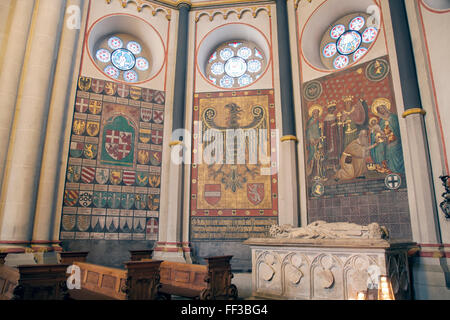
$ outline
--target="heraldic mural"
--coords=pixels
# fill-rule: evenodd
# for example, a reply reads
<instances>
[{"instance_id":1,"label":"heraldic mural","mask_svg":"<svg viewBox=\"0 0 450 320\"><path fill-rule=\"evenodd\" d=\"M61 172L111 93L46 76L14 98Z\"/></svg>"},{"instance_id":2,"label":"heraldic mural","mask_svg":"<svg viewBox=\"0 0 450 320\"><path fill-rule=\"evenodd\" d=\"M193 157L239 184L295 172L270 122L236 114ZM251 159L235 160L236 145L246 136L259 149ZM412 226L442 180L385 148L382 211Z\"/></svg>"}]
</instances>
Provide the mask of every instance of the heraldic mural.
<instances>
[{"instance_id":1,"label":"heraldic mural","mask_svg":"<svg viewBox=\"0 0 450 320\"><path fill-rule=\"evenodd\" d=\"M367 181L378 181L379 190L395 190L406 186L404 177L405 173L399 123L393 92L388 57L383 57L370 62L305 84L303 88L303 103L307 106L304 113L306 172L310 197L319 197L340 194L349 194L348 190L338 187L352 182L368 186ZM375 184L371 183L371 187L358 187L355 193L373 191Z\"/></svg>"},{"instance_id":2,"label":"heraldic mural","mask_svg":"<svg viewBox=\"0 0 450 320\"><path fill-rule=\"evenodd\" d=\"M271 224L277 224L278 210L278 177L275 169L276 153L275 112L273 90L207 93L196 94L194 98L193 124L193 152L191 172L191 198L190 202L191 222L191 241L205 241L242 240L251 237L265 237ZM198 156L201 152L203 159Z\"/></svg>"},{"instance_id":3,"label":"heraldic mural","mask_svg":"<svg viewBox=\"0 0 450 320\"><path fill-rule=\"evenodd\" d=\"M73 121L62 212L61 239L147 240L157 240L160 193L165 96L164 92L84 77L79 78Z\"/></svg>"}]
</instances>

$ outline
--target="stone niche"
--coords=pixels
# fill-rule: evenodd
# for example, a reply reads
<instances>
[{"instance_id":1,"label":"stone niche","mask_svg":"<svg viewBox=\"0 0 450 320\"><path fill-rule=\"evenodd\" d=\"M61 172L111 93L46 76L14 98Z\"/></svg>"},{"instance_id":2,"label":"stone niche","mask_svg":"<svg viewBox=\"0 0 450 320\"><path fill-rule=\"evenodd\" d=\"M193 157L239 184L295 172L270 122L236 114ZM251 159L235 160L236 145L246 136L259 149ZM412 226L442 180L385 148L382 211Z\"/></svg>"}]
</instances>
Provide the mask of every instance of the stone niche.
<instances>
[{"instance_id":1,"label":"stone niche","mask_svg":"<svg viewBox=\"0 0 450 320\"><path fill-rule=\"evenodd\" d=\"M410 276L407 255L408 249L415 245L409 242L389 241L382 239L317 239L265 238L251 238L243 243L251 246L252 256L252 295L256 298L281 299L286 300L294 299L317 300L349 300L356 299L358 292L365 291L369 288L378 288L378 275L386 275L390 277L395 300L411 299ZM372 270L378 270L378 274L373 274Z\"/></svg>"}]
</instances>

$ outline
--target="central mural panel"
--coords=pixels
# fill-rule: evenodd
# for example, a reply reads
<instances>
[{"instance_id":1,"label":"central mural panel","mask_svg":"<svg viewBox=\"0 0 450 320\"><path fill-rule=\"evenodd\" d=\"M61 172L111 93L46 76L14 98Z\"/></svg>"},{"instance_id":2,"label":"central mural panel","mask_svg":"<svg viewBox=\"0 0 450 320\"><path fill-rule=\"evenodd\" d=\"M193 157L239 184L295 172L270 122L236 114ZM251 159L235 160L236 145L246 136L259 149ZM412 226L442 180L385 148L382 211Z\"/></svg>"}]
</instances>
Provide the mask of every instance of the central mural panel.
<instances>
[{"instance_id":1,"label":"central mural panel","mask_svg":"<svg viewBox=\"0 0 450 320\"><path fill-rule=\"evenodd\" d=\"M276 170L276 153L275 110L273 89L252 91L208 93L196 94L194 100L193 123L193 163L191 169L191 197L190 201L191 223L191 241L207 240L211 241L234 240L242 240L252 237L265 237L270 226L277 223L278 211L278 178Z\"/></svg>"}]
</instances>

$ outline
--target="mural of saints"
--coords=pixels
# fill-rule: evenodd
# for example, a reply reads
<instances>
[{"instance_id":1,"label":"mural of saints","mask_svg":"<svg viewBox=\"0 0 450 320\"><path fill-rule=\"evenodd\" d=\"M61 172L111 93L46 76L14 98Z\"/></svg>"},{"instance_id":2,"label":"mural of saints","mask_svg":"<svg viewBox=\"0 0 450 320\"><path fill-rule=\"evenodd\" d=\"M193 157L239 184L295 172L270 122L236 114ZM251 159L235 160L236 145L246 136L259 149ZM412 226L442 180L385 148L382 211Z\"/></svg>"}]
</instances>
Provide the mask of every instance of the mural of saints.
<instances>
[{"instance_id":1,"label":"mural of saints","mask_svg":"<svg viewBox=\"0 0 450 320\"><path fill-rule=\"evenodd\" d=\"M398 117L395 104L389 67L383 69L383 76L375 77L373 73L381 71L375 67L380 64L389 66L385 57L317 79L305 84L303 103L308 107L304 109L305 149L306 169L309 187L313 196L322 196L326 192L313 192L318 187L327 189L328 186L351 182L363 182L369 180L379 180L383 188L386 175L395 174L401 177L405 172ZM315 88L312 95L310 88Z\"/></svg>"}]
</instances>

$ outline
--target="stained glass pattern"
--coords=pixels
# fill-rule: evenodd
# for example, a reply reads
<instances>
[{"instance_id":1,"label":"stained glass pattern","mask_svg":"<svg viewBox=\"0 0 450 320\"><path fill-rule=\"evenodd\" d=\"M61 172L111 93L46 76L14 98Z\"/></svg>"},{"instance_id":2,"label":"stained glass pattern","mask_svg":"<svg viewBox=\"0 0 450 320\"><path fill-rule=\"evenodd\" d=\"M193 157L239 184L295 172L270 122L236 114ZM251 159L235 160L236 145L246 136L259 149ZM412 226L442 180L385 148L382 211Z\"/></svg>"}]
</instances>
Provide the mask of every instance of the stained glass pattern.
<instances>
[{"instance_id":1,"label":"stained glass pattern","mask_svg":"<svg viewBox=\"0 0 450 320\"><path fill-rule=\"evenodd\" d=\"M355 13L342 17L329 27L322 38L321 51L321 58L323 63L327 68L334 69L342 69L353 63L358 61L365 56L369 49L370 44L374 42L378 34L378 29L374 27L369 27L366 22L369 16L364 13Z\"/></svg>"},{"instance_id":2,"label":"stained glass pattern","mask_svg":"<svg viewBox=\"0 0 450 320\"><path fill-rule=\"evenodd\" d=\"M114 79L119 79L129 83L137 82L141 76L145 76L148 72L150 68L150 62L146 57L142 56L145 51L140 43L134 40L126 41L119 34L108 38L97 50L95 56L95 61L103 70L106 75Z\"/></svg>"},{"instance_id":3,"label":"stained glass pattern","mask_svg":"<svg viewBox=\"0 0 450 320\"><path fill-rule=\"evenodd\" d=\"M207 78L214 84L224 88L232 88L248 86L260 77L266 65L265 59L262 51L249 41L234 41L232 42L227 42L219 46L209 57L206 69Z\"/></svg>"}]
</instances>

